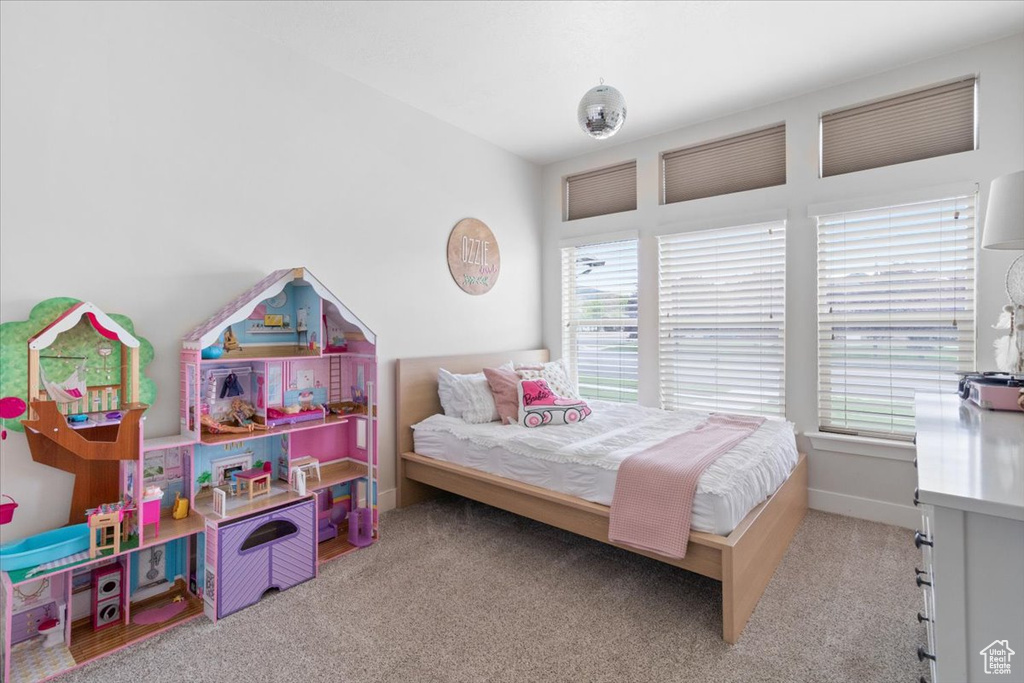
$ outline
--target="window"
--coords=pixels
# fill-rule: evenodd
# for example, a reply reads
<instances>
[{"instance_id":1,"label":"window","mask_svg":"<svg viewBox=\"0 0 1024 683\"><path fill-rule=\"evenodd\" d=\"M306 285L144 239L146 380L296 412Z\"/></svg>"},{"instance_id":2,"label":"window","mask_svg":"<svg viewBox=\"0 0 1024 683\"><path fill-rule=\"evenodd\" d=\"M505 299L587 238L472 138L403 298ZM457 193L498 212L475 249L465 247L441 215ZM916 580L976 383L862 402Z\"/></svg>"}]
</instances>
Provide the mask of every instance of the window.
<instances>
[{"instance_id":1,"label":"window","mask_svg":"<svg viewBox=\"0 0 1024 683\"><path fill-rule=\"evenodd\" d=\"M663 191L662 202L666 204L786 184L786 129L784 123L768 128L661 154Z\"/></svg>"},{"instance_id":2,"label":"window","mask_svg":"<svg viewBox=\"0 0 1024 683\"><path fill-rule=\"evenodd\" d=\"M564 220L573 220L637 209L636 161L632 161L624 164L567 177L564 182L564 197L565 207Z\"/></svg>"},{"instance_id":3,"label":"window","mask_svg":"<svg viewBox=\"0 0 1024 683\"><path fill-rule=\"evenodd\" d=\"M785 223L779 222L685 233L659 237L659 365L661 404L664 409L686 408L781 416L785 414L784 366L785 300Z\"/></svg>"},{"instance_id":4,"label":"window","mask_svg":"<svg viewBox=\"0 0 1024 683\"><path fill-rule=\"evenodd\" d=\"M975 195L818 217L818 339L819 423L822 431L910 440L914 433L914 391L951 392L957 387L957 372L974 369L974 295Z\"/></svg>"},{"instance_id":5,"label":"window","mask_svg":"<svg viewBox=\"0 0 1024 683\"><path fill-rule=\"evenodd\" d=\"M825 177L972 150L976 149L975 102L977 81L974 77L824 114L821 118L821 176Z\"/></svg>"},{"instance_id":6,"label":"window","mask_svg":"<svg viewBox=\"0 0 1024 683\"><path fill-rule=\"evenodd\" d=\"M563 353L571 372L577 379L582 397L628 402L637 402L638 366L637 310L638 299L637 239L628 239L562 249L562 293Z\"/></svg>"}]
</instances>

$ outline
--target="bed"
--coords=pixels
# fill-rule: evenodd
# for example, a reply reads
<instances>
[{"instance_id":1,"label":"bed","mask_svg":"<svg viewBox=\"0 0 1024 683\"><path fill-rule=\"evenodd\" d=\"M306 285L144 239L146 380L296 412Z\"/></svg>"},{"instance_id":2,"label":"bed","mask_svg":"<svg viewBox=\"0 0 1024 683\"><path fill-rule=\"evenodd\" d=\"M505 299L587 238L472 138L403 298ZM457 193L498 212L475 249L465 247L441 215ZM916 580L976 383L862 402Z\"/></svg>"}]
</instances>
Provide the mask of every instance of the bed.
<instances>
[{"instance_id":1,"label":"bed","mask_svg":"<svg viewBox=\"0 0 1024 683\"><path fill-rule=\"evenodd\" d=\"M548 361L546 349L505 353L397 360L396 364L398 475L398 507L404 507L434 497L441 491L447 491L609 544L609 507L599 502L609 495L608 481L601 475L576 475L565 493L528 482L566 478L564 473L539 463L523 474L511 471L512 459L493 444L467 448L447 428L436 429L425 441L421 432L420 445L434 455L415 452L412 426L442 412L437 392L437 370L442 367L456 373L476 372L512 359L523 364ZM797 453L795 465L771 496L737 521L729 516L729 504L718 510L713 502L695 500L695 527L716 530L734 527L728 534L691 530L685 558L678 560L631 548L624 548L722 582L723 640L735 644L797 529L806 511L807 491L806 457Z\"/></svg>"}]
</instances>

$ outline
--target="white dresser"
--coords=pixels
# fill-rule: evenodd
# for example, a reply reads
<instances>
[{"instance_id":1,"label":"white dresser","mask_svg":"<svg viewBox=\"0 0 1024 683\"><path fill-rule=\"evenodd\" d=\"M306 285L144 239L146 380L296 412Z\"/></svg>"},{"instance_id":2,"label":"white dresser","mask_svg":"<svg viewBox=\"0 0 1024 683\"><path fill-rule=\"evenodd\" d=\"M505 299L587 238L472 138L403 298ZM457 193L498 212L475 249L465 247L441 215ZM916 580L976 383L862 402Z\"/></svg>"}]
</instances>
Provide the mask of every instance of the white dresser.
<instances>
[{"instance_id":1,"label":"white dresser","mask_svg":"<svg viewBox=\"0 0 1024 683\"><path fill-rule=\"evenodd\" d=\"M919 658L930 660L932 683L973 683L983 681L1024 681L1024 413L983 410L952 395L918 394L916 398L917 503L922 512L922 526L915 536L915 544L922 550L923 562L915 579L923 592L924 606L918 618L927 624L927 639L918 652Z\"/></svg>"}]
</instances>

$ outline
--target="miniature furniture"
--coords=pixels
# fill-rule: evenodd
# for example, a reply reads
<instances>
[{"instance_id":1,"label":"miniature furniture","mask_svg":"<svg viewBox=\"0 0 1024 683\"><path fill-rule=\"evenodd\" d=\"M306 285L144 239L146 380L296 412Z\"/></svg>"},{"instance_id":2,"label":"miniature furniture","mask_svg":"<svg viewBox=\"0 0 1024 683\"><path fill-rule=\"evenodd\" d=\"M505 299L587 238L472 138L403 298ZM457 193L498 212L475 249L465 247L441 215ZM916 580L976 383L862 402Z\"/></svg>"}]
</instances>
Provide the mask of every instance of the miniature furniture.
<instances>
[{"instance_id":1,"label":"miniature furniture","mask_svg":"<svg viewBox=\"0 0 1024 683\"><path fill-rule=\"evenodd\" d=\"M321 477L320 462L318 459L311 456L302 456L304 457L295 458L290 461L290 471L289 481L296 471L315 471L318 482L322 481Z\"/></svg>"},{"instance_id":2,"label":"miniature furniture","mask_svg":"<svg viewBox=\"0 0 1024 683\"><path fill-rule=\"evenodd\" d=\"M913 539L923 556L915 578L908 573L906 581L915 581L922 591L924 608L917 618L926 625L926 642L918 648L917 659L929 661L932 683L970 683L1009 678L1018 673L1018 657L1024 656L1024 543L1024 443L1024 413L983 409L954 395L917 394L915 404L917 488L914 502L922 511L922 526ZM1012 648L1023 654L1014 657Z\"/></svg>"},{"instance_id":3,"label":"miniature furniture","mask_svg":"<svg viewBox=\"0 0 1024 683\"><path fill-rule=\"evenodd\" d=\"M92 621L93 629L97 630L116 625L122 621L122 609L125 587L123 565L117 563L93 571L91 600L93 605L92 614Z\"/></svg>"},{"instance_id":4,"label":"miniature furniture","mask_svg":"<svg viewBox=\"0 0 1024 683\"><path fill-rule=\"evenodd\" d=\"M269 494L271 489L271 468L270 463L265 463L264 467L250 469L237 472L234 477L237 482L239 496L243 490L247 488L250 502L256 496Z\"/></svg>"},{"instance_id":5,"label":"miniature furniture","mask_svg":"<svg viewBox=\"0 0 1024 683\"><path fill-rule=\"evenodd\" d=\"M89 514L88 522L90 531L90 540L89 555L90 559L97 557L103 550L111 550L115 555L120 553L123 513L120 509L115 512Z\"/></svg>"},{"instance_id":6,"label":"miniature furniture","mask_svg":"<svg viewBox=\"0 0 1024 683\"><path fill-rule=\"evenodd\" d=\"M159 537L161 504L162 496L143 498L140 526L144 527L151 524L155 527L154 537Z\"/></svg>"}]
</instances>

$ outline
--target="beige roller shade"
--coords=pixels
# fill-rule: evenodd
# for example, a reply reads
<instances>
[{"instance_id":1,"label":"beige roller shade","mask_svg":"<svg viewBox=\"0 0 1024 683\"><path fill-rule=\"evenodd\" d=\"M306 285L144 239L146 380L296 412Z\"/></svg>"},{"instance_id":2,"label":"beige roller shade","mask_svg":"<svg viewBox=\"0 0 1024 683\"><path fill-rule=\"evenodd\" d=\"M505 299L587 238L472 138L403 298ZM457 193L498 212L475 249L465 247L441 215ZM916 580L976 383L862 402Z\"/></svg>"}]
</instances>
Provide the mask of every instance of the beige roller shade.
<instances>
[{"instance_id":1,"label":"beige roller shade","mask_svg":"<svg viewBox=\"0 0 1024 683\"><path fill-rule=\"evenodd\" d=\"M976 78L971 78L871 103L826 113L821 118L822 152L822 177L826 177L966 151L975 150L975 102Z\"/></svg>"},{"instance_id":2,"label":"beige roller shade","mask_svg":"<svg viewBox=\"0 0 1024 683\"><path fill-rule=\"evenodd\" d=\"M914 392L951 393L957 389L958 373L975 369L975 195L969 195L818 217L818 409L820 430L901 440L914 438Z\"/></svg>"},{"instance_id":3,"label":"beige roller shade","mask_svg":"<svg viewBox=\"0 0 1024 683\"><path fill-rule=\"evenodd\" d=\"M672 203L786 184L786 132L784 123L768 128L662 154L663 184L663 204Z\"/></svg>"},{"instance_id":4,"label":"beige roller shade","mask_svg":"<svg viewBox=\"0 0 1024 683\"><path fill-rule=\"evenodd\" d=\"M633 210L637 209L637 195L636 162L632 161L624 164L566 177L564 182L565 220L573 220Z\"/></svg>"}]
</instances>

